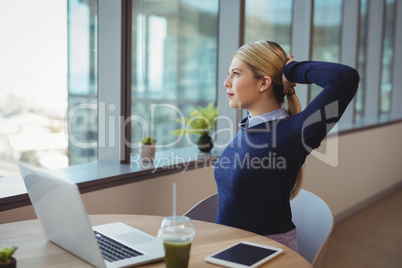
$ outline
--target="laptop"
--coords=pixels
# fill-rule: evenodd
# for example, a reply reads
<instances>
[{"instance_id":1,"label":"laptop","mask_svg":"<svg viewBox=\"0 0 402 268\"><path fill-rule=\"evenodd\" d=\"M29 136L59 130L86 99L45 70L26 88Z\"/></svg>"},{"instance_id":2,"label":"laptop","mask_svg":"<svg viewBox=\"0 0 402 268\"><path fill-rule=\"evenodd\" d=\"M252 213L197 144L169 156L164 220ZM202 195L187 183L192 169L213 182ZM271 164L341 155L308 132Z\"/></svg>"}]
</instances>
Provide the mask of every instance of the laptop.
<instances>
[{"instance_id":1,"label":"laptop","mask_svg":"<svg viewBox=\"0 0 402 268\"><path fill-rule=\"evenodd\" d=\"M19 163L18 166L26 186L31 201L37 216L49 240L59 246L96 267L123 267L134 266L164 259L165 254L162 240L121 222L102 225L92 227L81 198L80 193L76 184L68 180L60 178L41 170ZM111 244L115 247L120 247L116 252L109 252L104 248Z\"/></svg>"}]
</instances>

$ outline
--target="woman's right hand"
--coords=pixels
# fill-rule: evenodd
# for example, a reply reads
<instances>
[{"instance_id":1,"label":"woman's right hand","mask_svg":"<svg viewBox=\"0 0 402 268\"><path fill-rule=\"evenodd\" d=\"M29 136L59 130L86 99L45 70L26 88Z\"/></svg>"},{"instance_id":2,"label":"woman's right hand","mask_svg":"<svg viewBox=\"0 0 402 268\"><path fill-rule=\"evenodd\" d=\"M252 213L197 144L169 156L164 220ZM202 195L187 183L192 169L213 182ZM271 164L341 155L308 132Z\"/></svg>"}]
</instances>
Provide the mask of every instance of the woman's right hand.
<instances>
[{"instance_id":1,"label":"woman's right hand","mask_svg":"<svg viewBox=\"0 0 402 268\"><path fill-rule=\"evenodd\" d=\"M284 96L288 94L290 89L295 87L296 85L297 84L290 81L289 82L283 73L282 75L282 79L283 89ZM294 58L289 52L288 56L288 60L285 65L289 64L290 62L294 61Z\"/></svg>"}]
</instances>

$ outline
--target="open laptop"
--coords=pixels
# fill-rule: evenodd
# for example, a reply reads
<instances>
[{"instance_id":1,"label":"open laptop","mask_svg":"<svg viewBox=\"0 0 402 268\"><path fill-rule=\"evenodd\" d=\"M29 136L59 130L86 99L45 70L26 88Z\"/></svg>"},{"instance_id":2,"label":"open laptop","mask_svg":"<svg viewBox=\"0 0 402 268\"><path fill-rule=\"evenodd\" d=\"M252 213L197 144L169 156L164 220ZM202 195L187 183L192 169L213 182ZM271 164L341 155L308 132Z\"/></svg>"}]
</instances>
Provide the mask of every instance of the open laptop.
<instances>
[{"instance_id":1,"label":"open laptop","mask_svg":"<svg viewBox=\"0 0 402 268\"><path fill-rule=\"evenodd\" d=\"M91 264L97 267L122 267L133 266L164 259L164 254L163 241L157 238L123 223L114 223L96 226L92 227L81 198L77 185L70 181L60 178L41 170L19 163L18 166L26 186L29 196L38 218L41 223L45 233L49 240L73 254ZM107 253L103 248L114 241L120 246L124 248L115 257L113 253Z\"/></svg>"}]
</instances>

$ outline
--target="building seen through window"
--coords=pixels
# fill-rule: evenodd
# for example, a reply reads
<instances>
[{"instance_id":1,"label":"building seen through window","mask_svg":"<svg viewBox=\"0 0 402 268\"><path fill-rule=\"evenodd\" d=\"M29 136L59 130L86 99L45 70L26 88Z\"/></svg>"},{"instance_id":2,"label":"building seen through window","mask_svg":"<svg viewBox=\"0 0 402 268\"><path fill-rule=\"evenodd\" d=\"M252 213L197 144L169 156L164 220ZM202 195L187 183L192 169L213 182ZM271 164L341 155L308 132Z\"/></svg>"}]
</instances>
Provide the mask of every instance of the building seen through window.
<instances>
[{"instance_id":1,"label":"building seen through window","mask_svg":"<svg viewBox=\"0 0 402 268\"><path fill-rule=\"evenodd\" d=\"M365 79L365 66L366 62L367 42L368 20L368 0L360 0L360 14L359 18L360 22L359 21L360 26L359 37L358 62L357 69L360 75L360 81L358 90L356 94L354 106L354 120L357 124L361 123L363 119L364 105L363 106Z\"/></svg>"},{"instance_id":2,"label":"building seen through window","mask_svg":"<svg viewBox=\"0 0 402 268\"><path fill-rule=\"evenodd\" d=\"M67 83L68 91L68 112L66 118L66 132L69 138L68 149L68 156L70 165L85 163L97 160L98 119L97 78L97 0L68 0L68 63Z\"/></svg>"},{"instance_id":3,"label":"building seen through window","mask_svg":"<svg viewBox=\"0 0 402 268\"><path fill-rule=\"evenodd\" d=\"M141 138L148 136L156 138L159 148L170 149L189 145L186 138L181 138L172 134L173 130L181 128L181 124L176 123L175 119L179 119L183 116L188 116L191 108L204 107L210 103L216 101L216 92L218 16L218 0L176 0L162 1L141 0L132 2L132 72L131 77L132 89L132 149L135 153ZM190 144L196 142L195 137L190 137Z\"/></svg>"},{"instance_id":4,"label":"building seen through window","mask_svg":"<svg viewBox=\"0 0 402 268\"><path fill-rule=\"evenodd\" d=\"M245 3L245 14L244 43L248 43L260 40L265 40L277 42L285 51L287 53L291 52L291 36L292 20L293 0L285 0L281 1L269 0L247 0Z\"/></svg>"},{"instance_id":5,"label":"building seen through window","mask_svg":"<svg viewBox=\"0 0 402 268\"><path fill-rule=\"evenodd\" d=\"M340 60L340 51L342 16L342 0L314 0L313 18L312 49L312 60L318 61L339 62ZM312 84L310 88L310 101L316 97L322 89L316 85Z\"/></svg>"},{"instance_id":6,"label":"building seen through window","mask_svg":"<svg viewBox=\"0 0 402 268\"><path fill-rule=\"evenodd\" d=\"M245 12L244 43L248 43L260 40L264 40L273 41L279 44L285 51L287 53L291 53L291 36L292 20L293 0L285 0L281 1L271 0L247 0L245 3ZM243 111L243 116L246 116L246 111Z\"/></svg>"},{"instance_id":7,"label":"building seen through window","mask_svg":"<svg viewBox=\"0 0 402 268\"><path fill-rule=\"evenodd\" d=\"M394 56L394 26L395 16L396 4L395 0L385 0L385 17L384 34L383 45L382 60L381 77L380 100L380 119L381 119L390 115L391 108L392 86L392 76L393 68L392 68Z\"/></svg>"},{"instance_id":8,"label":"building seen through window","mask_svg":"<svg viewBox=\"0 0 402 268\"><path fill-rule=\"evenodd\" d=\"M21 161L44 168L54 169L96 160L97 120L97 110L93 107L77 110L75 114L67 112L78 105L82 107L97 104L96 75L96 37L97 5L95 0L68 0L63 1L45 0L32 1L28 0L15 1L11 0L2 0L0 4L0 30L2 37L0 44L0 131L0 177L18 174L17 162ZM71 133L80 142L96 141L93 148L76 148L69 143ZM69 115L75 115L69 120L65 118Z\"/></svg>"},{"instance_id":9,"label":"building seen through window","mask_svg":"<svg viewBox=\"0 0 402 268\"><path fill-rule=\"evenodd\" d=\"M232 2L246 9L232 16L242 27L237 35L231 37L218 30L219 19L224 21L226 14L218 7L228 5L229 1L209 0L132 0L130 12L131 18L130 25L122 25L124 29L130 29L130 63L128 91L130 98L121 100L131 108L130 114L123 114L131 120L131 144L138 144L133 153L138 147L141 139L146 136L154 136L161 151L194 145L198 137L189 136L190 140L173 135L172 131L182 127L176 120L183 116L188 116L191 109L214 103L221 106L227 105L227 99L218 98L218 90L226 90L217 81L224 80L216 66L229 66L231 62L221 62L225 51L218 51L219 40L238 45L259 40L272 40L280 44L286 52L301 51L306 60L341 62L349 55L353 55L349 62L355 62L361 78L358 91L350 113L345 113L351 129L400 119L400 109L395 105L400 97L397 77L399 65L395 59L400 54L399 21L396 12L400 12L401 0L367 1L319 0L305 1L306 6L312 13L312 19L304 17L295 8L301 2L293 0L249 0ZM101 108L123 110L118 102L115 107L103 107L98 101L98 91L121 90L98 87L98 58L105 59L98 52L98 21L103 22L97 13L99 4L97 0L1 0L0 5L0 60L0 177L18 174L17 162L21 161L45 168L53 169L95 161L99 152L98 134L103 134L107 140L109 132L102 133L98 129L98 115ZM312 85L304 96L306 104L321 92L321 88ZM343 21L352 21L353 34L342 30ZM106 18L122 21L120 10L114 15L105 10ZM108 53L115 48L105 48L103 53ZM355 46L344 45L349 39ZM103 73L102 79L109 80L108 76ZM237 115L230 115L234 121L238 119ZM298 36L299 40L291 40L292 36ZM383 38L373 42L377 35ZM370 25L382 26L368 29ZM301 31L294 32L295 25ZM344 13L344 9L353 6ZM117 159L121 155L112 155ZM237 122L232 122L235 129Z\"/></svg>"}]
</instances>

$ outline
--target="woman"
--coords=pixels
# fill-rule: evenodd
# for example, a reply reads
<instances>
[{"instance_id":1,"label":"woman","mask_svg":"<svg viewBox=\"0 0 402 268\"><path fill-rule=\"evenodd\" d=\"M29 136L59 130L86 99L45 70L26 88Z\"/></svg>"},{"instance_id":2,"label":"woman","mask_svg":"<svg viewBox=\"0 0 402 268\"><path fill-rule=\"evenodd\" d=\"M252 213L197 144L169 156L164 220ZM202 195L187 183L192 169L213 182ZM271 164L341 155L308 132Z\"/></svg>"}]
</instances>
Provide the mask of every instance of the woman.
<instances>
[{"instance_id":1,"label":"woman","mask_svg":"<svg viewBox=\"0 0 402 268\"><path fill-rule=\"evenodd\" d=\"M358 86L359 76L354 69L340 64L308 61L304 62L296 62L290 54L288 59L285 52L278 44L268 41L259 41L242 46L235 52L225 84L230 107L238 109L242 108L248 110L248 116L239 123L240 130L215 163L215 179L217 184L219 205L216 221L221 224L232 226L267 236L297 251L296 228L293 223L289 201L296 196L301 187L301 170L307 156L313 149L318 147L332 126L338 121L355 94ZM322 92L300 113L300 103L294 91L294 83L314 83L323 88ZM286 97L287 101L287 110L282 107Z\"/></svg>"}]
</instances>

